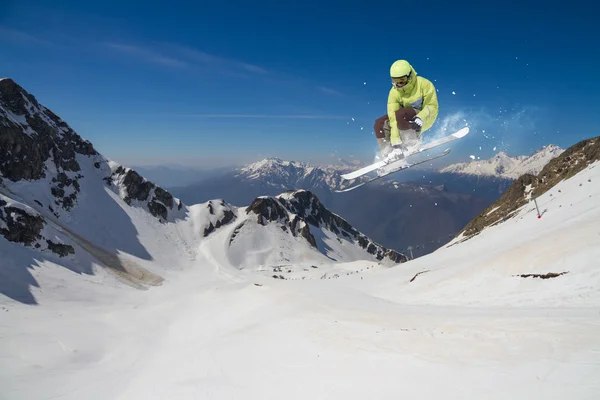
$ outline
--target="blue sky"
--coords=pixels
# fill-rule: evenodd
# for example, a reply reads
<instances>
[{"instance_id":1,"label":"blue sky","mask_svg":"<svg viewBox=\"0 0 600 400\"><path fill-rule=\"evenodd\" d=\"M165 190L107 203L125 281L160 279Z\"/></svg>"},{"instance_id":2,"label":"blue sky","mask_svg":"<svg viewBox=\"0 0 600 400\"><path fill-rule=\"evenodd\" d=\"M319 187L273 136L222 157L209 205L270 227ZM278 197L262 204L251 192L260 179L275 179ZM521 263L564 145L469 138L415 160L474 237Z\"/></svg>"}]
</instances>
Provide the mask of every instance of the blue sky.
<instances>
[{"instance_id":1,"label":"blue sky","mask_svg":"<svg viewBox=\"0 0 600 400\"><path fill-rule=\"evenodd\" d=\"M372 159L376 149L372 121L384 114L389 86L389 64L398 59L409 59L419 74L431 80L437 87L441 113L436 124L426 135L439 135L444 127L454 130L469 122L473 133L453 147L452 161L466 161L471 153L486 159L502 149L510 155L527 154L550 142L566 147L582 139L597 135L600 122L600 65L597 38L600 32L594 19L599 7L590 1L552 2L413 2L317 1L258 2L242 1L210 2L198 1L142 2L125 0L104 2L4 0L0 4L0 76L13 78L97 147L106 157L127 165L173 163L196 165L244 163L271 156L319 163L338 157Z\"/></svg>"}]
</instances>

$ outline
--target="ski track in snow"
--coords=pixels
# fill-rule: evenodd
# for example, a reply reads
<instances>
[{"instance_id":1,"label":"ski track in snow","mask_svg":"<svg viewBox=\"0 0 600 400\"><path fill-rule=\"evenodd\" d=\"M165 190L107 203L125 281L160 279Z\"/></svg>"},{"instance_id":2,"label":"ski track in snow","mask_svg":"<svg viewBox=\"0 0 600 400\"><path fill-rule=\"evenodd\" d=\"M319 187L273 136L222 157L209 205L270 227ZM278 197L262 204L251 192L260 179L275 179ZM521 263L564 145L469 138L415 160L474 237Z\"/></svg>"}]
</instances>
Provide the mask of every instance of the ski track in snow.
<instances>
[{"instance_id":1,"label":"ski track in snow","mask_svg":"<svg viewBox=\"0 0 600 400\"><path fill-rule=\"evenodd\" d=\"M50 262L42 262L34 271L40 287L31 287L39 305L23 305L0 295L0 399L251 399L364 398L525 399L594 399L600 391L600 314L600 271L597 264L600 257L599 162L536 199L544 215L540 220L531 202L518 211L517 216L462 243L458 238L431 254L389 269L370 261L320 264L307 275L299 252L296 267L284 280L271 278L242 259L249 246L226 254L231 233L241 218L202 241L197 239L204 226L194 218L195 208L183 222L159 225L143 210L128 208L127 213L137 228L139 239L152 257L122 256L165 278L162 286L141 291L122 284L109 274L82 276ZM514 275L565 271L569 273L554 279L521 278ZM323 274L338 272L339 279L320 279ZM282 243L273 233L270 247ZM331 240L324 231L318 240Z\"/></svg>"}]
</instances>

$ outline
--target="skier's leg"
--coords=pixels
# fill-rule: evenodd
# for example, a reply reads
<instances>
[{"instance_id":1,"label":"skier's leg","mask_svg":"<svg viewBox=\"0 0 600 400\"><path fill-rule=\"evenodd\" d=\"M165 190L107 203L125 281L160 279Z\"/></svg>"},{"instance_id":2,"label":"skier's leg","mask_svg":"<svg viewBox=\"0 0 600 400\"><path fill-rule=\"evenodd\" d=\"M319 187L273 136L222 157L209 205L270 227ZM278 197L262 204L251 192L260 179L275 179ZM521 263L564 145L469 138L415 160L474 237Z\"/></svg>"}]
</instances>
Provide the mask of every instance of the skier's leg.
<instances>
[{"instance_id":1,"label":"skier's leg","mask_svg":"<svg viewBox=\"0 0 600 400\"><path fill-rule=\"evenodd\" d=\"M380 150L381 154L383 155L390 151L390 128L388 115L387 114L375 120L374 126L374 130Z\"/></svg>"},{"instance_id":2,"label":"skier's leg","mask_svg":"<svg viewBox=\"0 0 600 400\"><path fill-rule=\"evenodd\" d=\"M403 144L408 147L414 146L420 142L420 136L411 126L408 121L409 121L416 116L416 110L412 108L402 108L396 111L396 119L398 127L400 138Z\"/></svg>"}]
</instances>

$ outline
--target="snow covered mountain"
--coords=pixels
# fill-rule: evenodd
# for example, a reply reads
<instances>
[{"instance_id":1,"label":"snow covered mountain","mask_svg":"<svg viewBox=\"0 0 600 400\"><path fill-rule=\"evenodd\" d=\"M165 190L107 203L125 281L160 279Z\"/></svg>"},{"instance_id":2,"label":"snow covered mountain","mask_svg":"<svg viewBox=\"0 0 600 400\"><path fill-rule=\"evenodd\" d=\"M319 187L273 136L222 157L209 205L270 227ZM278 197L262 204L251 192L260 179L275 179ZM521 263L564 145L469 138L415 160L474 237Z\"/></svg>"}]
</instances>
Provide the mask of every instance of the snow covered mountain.
<instances>
[{"instance_id":1,"label":"snow covered mountain","mask_svg":"<svg viewBox=\"0 0 600 400\"><path fill-rule=\"evenodd\" d=\"M0 294L0 392L3 399L127 400L240 398L247 399L353 399L406 397L424 399L594 399L600 391L600 322L597 311L600 306L600 235L600 184L599 139L579 144L542 173L534 190L543 217L538 219L531 203L518 203L504 223L490 224L466 241L462 236L433 253L403 264L401 268L378 268L373 259L314 265L302 260L304 248L295 245L296 254L287 253L289 240L311 241L305 225L296 216L303 217L317 246L328 230L351 231L325 214L306 190L257 199L247 212L218 201L186 208L188 223L161 222L142 206L127 206L112 186L104 188L121 210L121 224L111 229L98 223L95 239L109 239L133 222L139 242L151 257L135 257L120 251L120 260L142 264L146 271L160 271L162 287L135 291L107 273L61 268L73 255L46 257L40 251L0 238L0 267L9 268L26 265L37 305L33 307ZM259 265L274 245L301 264L279 265L268 271ZM77 254L80 245L49 223L42 237L73 245ZM269 235L266 247L260 238L254 253L240 249L271 228L292 235ZM85 251L71 267L84 267ZM76 202L83 201L85 176ZM345 234L324 244L332 247ZM18 281L16 274L9 275L11 285ZM206 239L195 241L189 237L196 234ZM105 208L95 211L107 219ZM0 277L0 285L5 285L6 275Z\"/></svg>"},{"instance_id":2,"label":"snow covered mountain","mask_svg":"<svg viewBox=\"0 0 600 400\"><path fill-rule=\"evenodd\" d=\"M356 168L345 164L338 166L314 166L307 163L295 161L287 161L277 158L267 158L238 169L235 174L236 177L249 181L259 181L278 189L287 190L291 188L301 187L305 188L310 187L312 191L316 188L325 188L334 189L340 187L343 183L343 179L339 175L354 168Z\"/></svg>"},{"instance_id":3,"label":"snow covered mountain","mask_svg":"<svg viewBox=\"0 0 600 400\"><path fill-rule=\"evenodd\" d=\"M372 255L372 260L387 261L388 265L407 261L405 256L392 250L387 249L373 242L354 228L342 218L332 213L309 191L300 190L287 192L275 197L259 197L245 211L245 218L240 219L228 239L231 256L229 262L239 268L246 268L289 265L296 267L305 264L310 266L328 264L332 261L350 261L367 258L367 254ZM308 257L311 248L318 248L323 257ZM272 251L276 247L278 252Z\"/></svg>"},{"instance_id":4,"label":"snow covered mountain","mask_svg":"<svg viewBox=\"0 0 600 400\"><path fill-rule=\"evenodd\" d=\"M386 247L402 249L412 246L414 256L427 254L446 242L493 201L468 193L458 193L446 190L443 184L434 185L427 183L404 183L393 180L383 180L349 193L339 194L331 190L344 184L340 174L355 169L354 165L346 162L339 165L312 165L305 163L271 158L256 162L230 173L186 187L169 189L173 194L187 203L204 202L211 198L225 198L231 203L239 206L251 203L255 198L263 195L276 196L284 190L304 189L314 194L327 209L343 217L357 229L374 241Z\"/></svg>"},{"instance_id":5,"label":"snow covered mountain","mask_svg":"<svg viewBox=\"0 0 600 400\"><path fill-rule=\"evenodd\" d=\"M139 288L160 284L169 270L182 268L198 258L202 248L203 257L212 257L209 242L221 231L228 235L254 212L263 209L255 202L252 207L235 207L223 200L215 199L189 206L129 168L116 164L99 154L90 142L82 138L65 122L9 78L0 81L0 253L0 293L26 303L36 303L31 286L37 286L32 265L57 265L81 274L104 276L111 273L119 280ZM333 259L346 261L367 260L390 265L406 260L402 255L379 246L323 207L313 195L296 193L294 202L284 205L281 200L269 203L271 208L281 203L280 213L289 215L281 220L267 219L249 229L247 224L225 250L227 268L246 268L251 260L262 260L266 269L270 262L282 263L288 258L295 261L304 260L312 265L330 264ZM303 216L299 210L313 210ZM285 252L279 245L287 242Z\"/></svg>"},{"instance_id":6,"label":"snow covered mountain","mask_svg":"<svg viewBox=\"0 0 600 400\"><path fill-rule=\"evenodd\" d=\"M441 169L440 172L483 176L491 176L503 178L516 179L524 174L538 174L548 162L561 154L564 150L557 146L553 145L547 145L528 156L509 157L506 153L500 152L488 160L477 160L466 163L459 163L451 165Z\"/></svg>"}]
</instances>

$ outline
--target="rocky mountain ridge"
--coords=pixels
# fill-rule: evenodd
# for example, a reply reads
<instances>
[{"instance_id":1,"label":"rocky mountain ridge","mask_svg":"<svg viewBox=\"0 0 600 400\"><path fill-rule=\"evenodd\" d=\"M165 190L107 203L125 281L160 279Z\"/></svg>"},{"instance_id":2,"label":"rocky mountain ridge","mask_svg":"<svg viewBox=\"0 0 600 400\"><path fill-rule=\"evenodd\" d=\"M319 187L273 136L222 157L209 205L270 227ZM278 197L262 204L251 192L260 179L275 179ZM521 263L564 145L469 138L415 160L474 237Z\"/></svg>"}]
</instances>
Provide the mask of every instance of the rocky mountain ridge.
<instances>
[{"instance_id":1,"label":"rocky mountain ridge","mask_svg":"<svg viewBox=\"0 0 600 400\"><path fill-rule=\"evenodd\" d=\"M257 198L246 210L247 214L251 212L257 215L257 222L262 225L271 222L279 222L283 231L289 231L292 235L304 237L312 247L317 247L317 241L311 231L311 227L324 228L342 238L355 242L368 253L375 256L377 260L388 259L396 263L408 261L404 255L375 243L366 236L357 230L344 219L328 210L311 191L304 190L294 190L272 197L268 196Z\"/></svg>"},{"instance_id":2,"label":"rocky mountain ridge","mask_svg":"<svg viewBox=\"0 0 600 400\"><path fill-rule=\"evenodd\" d=\"M537 175L525 174L516 179L500 199L491 205L462 229L456 236L466 240L478 234L484 229L501 223L515 216L516 211L534 199L540 196L562 181L572 177L594 162L600 160L600 137L594 137L577 143L567 149L547 163Z\"/></svg>"}]
</instances>

